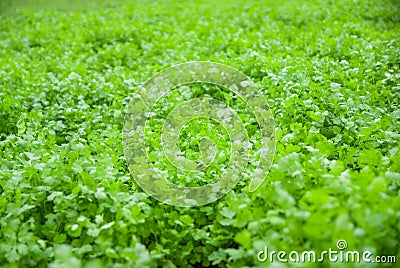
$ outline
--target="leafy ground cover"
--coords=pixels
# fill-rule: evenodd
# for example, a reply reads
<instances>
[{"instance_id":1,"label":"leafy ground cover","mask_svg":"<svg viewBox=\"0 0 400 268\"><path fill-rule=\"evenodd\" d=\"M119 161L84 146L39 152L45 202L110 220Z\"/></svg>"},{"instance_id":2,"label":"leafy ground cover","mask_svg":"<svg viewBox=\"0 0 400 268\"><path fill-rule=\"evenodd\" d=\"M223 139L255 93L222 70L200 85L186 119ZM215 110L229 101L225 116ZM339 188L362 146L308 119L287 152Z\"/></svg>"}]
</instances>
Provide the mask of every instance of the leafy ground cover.
<instances>
[{"instance_id":1,"label":"leafy ground cover","mask_svg":"<svg viewBox=\"0 0 400 268\"><path fill-rule=\"evenodd\" d=\"M272 250L314 250L318 252L334 247L339 239L345 239L350 250L371 250L376 255L396 255L399 262L400 212L400 102L400 9L397 0L340 1L208 1L157 1L126 3L112 8L73 12L21 10L16 14L0 17L0 264L7 267L42 266L61 267L147 267L224 266L237 267L269 265L257 261L257 252L267 247ZM256 82L266 97L275 117L277 146L275 161L265 184L255 193L247 193L250 170L233 191L217 202L197 208L181 208L165 205L144 194L128 173L120 139L125 107L140 84L166 66L193 60L222 62L243 72ZM203 122L192 122L186 129L180 144L190 158L196 156L199 127L214 129L213 138L223 137L225 132ZM222 91L197 87L196 95L209 95L230 103L233 97ZM257 133L251 118L242 113L248 132ZM344 266L344 264L324 262L314 266ZM167 97L165 106L160 103L160 111L172 104ZM214 178L208 174L199 184L208 182ZM372 263L368 267L380 266Z\"/></svg>"}]
</instances>

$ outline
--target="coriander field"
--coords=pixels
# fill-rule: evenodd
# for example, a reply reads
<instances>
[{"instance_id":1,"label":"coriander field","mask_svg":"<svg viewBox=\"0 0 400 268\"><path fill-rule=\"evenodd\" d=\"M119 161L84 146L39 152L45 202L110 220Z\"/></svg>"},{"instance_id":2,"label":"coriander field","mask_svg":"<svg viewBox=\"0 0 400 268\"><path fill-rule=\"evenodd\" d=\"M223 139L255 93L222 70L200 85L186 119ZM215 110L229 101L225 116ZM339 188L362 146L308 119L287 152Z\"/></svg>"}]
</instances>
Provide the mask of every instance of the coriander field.
<instances>
[{"instance_id":1,"label":"coriander field","mask_svg":"<svg viewBox=\"0 0 400 268\"><path fill-rule=\"evenodd\" d=\"M0 5L0 267L319 267L400 267L400 2L396 0L214 1L153 0L149 1L87 1L33 2L4 0ZM234 189L217 201L197 207L182 207L165 204L148 195L136 182L128 167L122 141L125 114L128 105L142 84L158 72L174 65L193 61L217 62L235 68L255 82L274 116L276 152L268 175L258 191L249 192L248 187L259 162L260 130L251 110L241 99L227 89L208 84L190 84L176 88L157 102L145 130L148 156L173 184L194 187L211 183L226 169L231 146L229 135L217 121L201 119L191 121L183 127L179 137L179 146L187 159L199 159L203 136L212 140L218 153L212 164L199 175L184 173L174 167L162 153L162 124L174 108L185 101L204 96L213 98L236 111L250 139L250 155L247 167ZM326 257L321 261L300 261L292 252L314 251L318 255L330 249L340 251L370 252L372 261L336 261ZM269 259L271 251L287 251L286 262ZM379 262L374 256L387 256Z\"/></svg>"}]
</instances>

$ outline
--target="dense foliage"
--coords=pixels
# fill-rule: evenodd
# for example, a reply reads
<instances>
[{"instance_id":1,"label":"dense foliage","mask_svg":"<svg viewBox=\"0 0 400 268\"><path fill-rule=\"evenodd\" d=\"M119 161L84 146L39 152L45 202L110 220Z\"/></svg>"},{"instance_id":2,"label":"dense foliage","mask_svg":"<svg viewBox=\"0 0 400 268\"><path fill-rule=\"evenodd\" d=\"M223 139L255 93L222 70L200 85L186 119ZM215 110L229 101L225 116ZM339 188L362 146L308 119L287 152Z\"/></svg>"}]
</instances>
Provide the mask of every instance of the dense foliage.
<instances>
[{"instance_id":1,"label":"dense foliage","mask_svg":"<svg viewBox=\"0 0 400 268\"><path fill-rule=\"evenodd\" d=\"M337 239L345 239L352 250L371 249L375 254L400 256L400 13L399 2L394 0L278 1L178 1L169 0L129 3L107 9L73 12L20 10L18 14L0 17L0 265L11 267L38 266L64 267L135 266L226 266L237 267L265 265L257 261L257 252L267 246L271 249L323 251L335 247ZM225 197L214 203L197 208L182 208L165 205L148 196L136 185L127 168L122 149L121 136L125 108L132 95L145 80L163 68L190 60L203 60L224 63L241 71L255 81L265 95L275 117L277 146L275 161L265 184L254 194L247 193L250 175ZM188 157L196 158L197 139L192 137L207 123L193 122L185 128L181 144ZM208 94L228 102L234 97L225 92L198 87L195 95ZM216 125L210 126L212 138L217 138L226 134ZM166 111L175 105L167 99L160 109ZM200 184L210 182L214 177L208 174ZM257 131L248 124L246 128L256 136ZM218 144L224 149L226 141L222 138ZM251 118L243 115L244 122L251 122Z\"/></svg>"}]
</instances>

